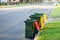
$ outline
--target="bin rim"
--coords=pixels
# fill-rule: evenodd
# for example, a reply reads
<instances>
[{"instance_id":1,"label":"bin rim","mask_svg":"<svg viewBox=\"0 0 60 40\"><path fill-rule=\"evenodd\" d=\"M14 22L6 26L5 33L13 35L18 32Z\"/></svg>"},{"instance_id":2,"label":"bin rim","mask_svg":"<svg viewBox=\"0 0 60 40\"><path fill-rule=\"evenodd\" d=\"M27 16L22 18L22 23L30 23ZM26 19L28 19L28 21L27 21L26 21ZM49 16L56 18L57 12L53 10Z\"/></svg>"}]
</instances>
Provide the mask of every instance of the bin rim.
<instances>
[{"instance_id":1,"label":"bin rim","mask_svg":"<svg viewBox=\"0 0 60 40\"><path fill-rule=\"evenodd\" d=\"M28 19L25 21L23 22L34 22L38 20Z\"/></svg>"},{"instance_id":2,"label":"bin rim","mask_svg":"<svg viewBox=\"0 0 60 40\"><path fill-rule=\"evenodd\" d=\"M37 15L39 16L35 15L32 15L28 17L41 17L43 15Z\"/></svg>"}]
</instances>

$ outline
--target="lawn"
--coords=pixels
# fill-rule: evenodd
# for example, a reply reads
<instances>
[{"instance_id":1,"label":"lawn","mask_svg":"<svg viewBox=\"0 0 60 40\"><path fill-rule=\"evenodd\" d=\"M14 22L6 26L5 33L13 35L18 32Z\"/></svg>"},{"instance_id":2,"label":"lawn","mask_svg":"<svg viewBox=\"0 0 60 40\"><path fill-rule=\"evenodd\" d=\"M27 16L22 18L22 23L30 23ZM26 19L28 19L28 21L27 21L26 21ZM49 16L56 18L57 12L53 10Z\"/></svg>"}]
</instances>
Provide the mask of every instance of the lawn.
<instances>
[{"instance_id":1,"label":"lawn","mask_svg":"<svg viewBox=\"0 0 60 40\"><path fill-rule=\"evenodd\" d=\"M55 18L60 17L60 7L57 7L53 9L50 15L50 16Z\"/></svg>"},{"instance_id":2,"label":"lawn","mask_svg":"<svg viewBox=\"0 0 60 40\"><path fill-rule=\"evenodd\" d=\"M52 22L54 23L50 23L46 24L45 28L40 31L35 39L36 40L60 40L60 22Z\"/></svg>"},{"instance_id":3,"label":"lawn","mask_svg":"<svg viewBox=\"0 0 60 40\"><path fill-rule=\"evenodd\" d=\"M56 6L60 6L60 4L56 4Z\"/></svg>"}]
</instances>

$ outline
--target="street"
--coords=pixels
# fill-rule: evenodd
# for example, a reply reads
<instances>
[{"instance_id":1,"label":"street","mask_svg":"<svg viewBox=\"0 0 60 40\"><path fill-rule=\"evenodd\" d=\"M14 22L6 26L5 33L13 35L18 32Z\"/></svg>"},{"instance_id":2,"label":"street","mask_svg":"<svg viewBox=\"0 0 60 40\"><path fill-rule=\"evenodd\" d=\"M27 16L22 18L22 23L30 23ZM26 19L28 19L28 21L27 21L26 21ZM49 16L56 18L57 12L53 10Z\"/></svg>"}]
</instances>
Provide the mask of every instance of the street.
<instances>
[{"instance_id":1,"label":"street","mask_svg":"<svg viewBox=\"0 0 60 40\"><path fill-rule=\"evenodd\" d=\"M0 12L0 40L26 40L22 37L24 37L25 31L25 25L24 21L27 19L29 19L29 16L37 12L40 13L44 12L45 14L46 12L47 16L49 15L52 9L52 7L50 8L39 8L38 6L36 7L35 8L30 6L30 9L28 6L28 9L25 5L25 7L17 8L9 9L11 8L7 9L2 9L1 7Z\"/></svg>"}]
</instances>

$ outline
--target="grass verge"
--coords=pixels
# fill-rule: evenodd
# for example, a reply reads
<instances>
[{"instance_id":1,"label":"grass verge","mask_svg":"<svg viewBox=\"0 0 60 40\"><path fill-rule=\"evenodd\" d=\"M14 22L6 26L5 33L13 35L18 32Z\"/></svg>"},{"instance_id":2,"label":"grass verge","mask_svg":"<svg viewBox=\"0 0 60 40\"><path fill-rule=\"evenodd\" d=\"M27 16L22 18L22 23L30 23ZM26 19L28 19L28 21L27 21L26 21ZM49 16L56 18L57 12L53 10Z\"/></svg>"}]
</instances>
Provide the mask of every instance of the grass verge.
<instances>
[{"instance_id":1,"label":"grass verge","mask_svg":"<svg viewBox=\"0 0 60 40\"><path fill-rule=\"evenodd\" d=\"M60 6L60 2L59 4L56 4L56 6Z\"/></svg>"},{"instance_id":2,"label":"grass verge","mask_svg":"<svg viewBox=\"0 0 60 40\"><path fill-rule=\"evenodd\" d=\"M60 17L60 7L57 7L53 9L50 16L55 18Z\"/></svg>"},{"instance_id":3,"label":"grass verge","mask_svg":"<svg viewBox=\"0 0 60 40\"><path fill-rule=\"evenodd\" d=\"M35 39L36 40L60 40L60 22L54 22L46 24L45 28L41 30Z\"/></svg>"}]
</instances>

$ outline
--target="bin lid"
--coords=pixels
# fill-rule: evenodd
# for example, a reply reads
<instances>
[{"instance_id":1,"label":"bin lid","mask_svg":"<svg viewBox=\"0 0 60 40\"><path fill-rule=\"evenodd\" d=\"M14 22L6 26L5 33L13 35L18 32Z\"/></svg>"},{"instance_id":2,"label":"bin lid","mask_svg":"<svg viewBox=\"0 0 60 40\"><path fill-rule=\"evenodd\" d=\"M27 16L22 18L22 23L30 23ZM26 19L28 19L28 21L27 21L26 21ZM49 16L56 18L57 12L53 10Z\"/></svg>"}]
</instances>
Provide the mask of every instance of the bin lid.
<instances>
[{"instance_id":1,"label":"bin lid","mask_svg":"<svg viewBox=\"0 0 60 40\"><path fill-rule=\"evenodd\" d=\"M35 22L37 20L30 19L28 19L24 22Z\"/></svg>"},{"instance_id":2,"label":"bin lid","mask_svg":"<svg viewBox=\"0 0 60 40\"><path fill-rule=\"evenodd\" d=\"M42 15L42 17L44 13L34 13L34 15Z\"/></svg>"},{"instance_id":3,"label":"bin lid","mask_svg":"<svg viewBox=\"0 0 60 40\"><path fill-rule=\"evenodd\" d=\"M39 17L43 15L41 15L32 15L29 17Z\"/></svg>"}]
</instances>

